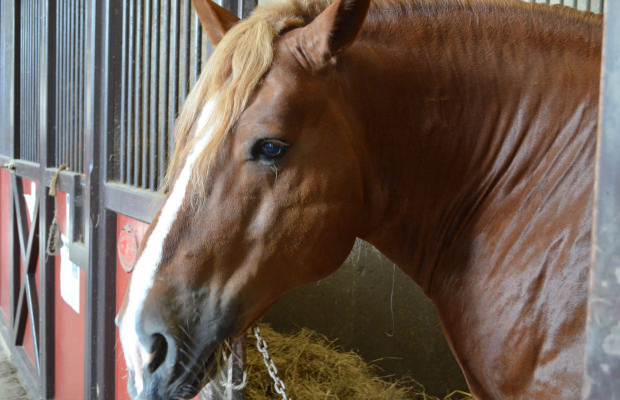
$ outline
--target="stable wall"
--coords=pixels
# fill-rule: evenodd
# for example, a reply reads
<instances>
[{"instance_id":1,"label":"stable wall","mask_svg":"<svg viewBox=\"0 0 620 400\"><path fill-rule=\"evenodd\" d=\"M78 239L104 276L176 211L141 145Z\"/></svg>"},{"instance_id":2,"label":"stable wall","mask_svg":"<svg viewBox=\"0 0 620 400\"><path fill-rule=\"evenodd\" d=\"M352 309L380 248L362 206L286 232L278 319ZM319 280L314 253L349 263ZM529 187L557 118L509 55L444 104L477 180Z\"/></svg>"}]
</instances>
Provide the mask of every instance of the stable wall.
<instances>
[{"instance_id":1,"label":"stable wall","mask_svg":"<svg viewBox=\"0 0 620 400\"><path fill-rule=\"evenodd\" d=\"M319 331L345 348L357 350L367 361L378 360L377 364L385 370L386 375L409 376L424 384L430 393L441 395L452 389L466 389L465 381L442 333L439 320L434 306L412 279L368 243L358 240L352 252L344 264L337 272L322 280L296 289L283 296L265 317L265 321L271 323L274 328L281 331L291 331L303 326Z\"/></svg>"}]
</instances>

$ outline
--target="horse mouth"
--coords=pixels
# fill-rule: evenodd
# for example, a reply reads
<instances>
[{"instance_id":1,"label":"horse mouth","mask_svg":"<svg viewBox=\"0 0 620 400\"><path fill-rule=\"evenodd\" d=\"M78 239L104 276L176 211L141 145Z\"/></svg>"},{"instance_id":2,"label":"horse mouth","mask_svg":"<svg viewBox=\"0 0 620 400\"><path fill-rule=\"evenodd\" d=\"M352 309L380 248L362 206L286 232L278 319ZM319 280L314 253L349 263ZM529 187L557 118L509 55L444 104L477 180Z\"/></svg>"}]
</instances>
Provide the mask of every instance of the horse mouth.
<instances>
[{"instance_id":1,"label":"horse mouth","mask_svg":"<svg viewBox=\"0 0 620 400\"><path fill-rule=\"evenodd\" d=\"M178 387L175 391L175 395L171 396L172 399L189 399L195 397L207 383L217 377L221 364L219 361L223 356L225 345L220 344L212 351L198 358L195 364L186 370L185 376L180 377L183 383L176 385Z\"/></svg>"}]
</instances>

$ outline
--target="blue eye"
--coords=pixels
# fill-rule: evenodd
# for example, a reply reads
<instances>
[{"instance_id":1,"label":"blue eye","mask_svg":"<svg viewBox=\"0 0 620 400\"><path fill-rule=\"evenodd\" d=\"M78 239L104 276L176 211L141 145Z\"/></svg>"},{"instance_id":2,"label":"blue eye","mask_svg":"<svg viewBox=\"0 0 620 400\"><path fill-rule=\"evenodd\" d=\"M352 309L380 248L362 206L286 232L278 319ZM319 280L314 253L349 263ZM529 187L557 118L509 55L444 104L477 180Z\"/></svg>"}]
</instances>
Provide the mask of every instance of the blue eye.
<instances>
[{"instance_id":1,"label":"blue eye","mask_svg":"<svg viewBox=\"0 0 620 400\"><path fill-rule=\"evenodd\" d=\"M268 162L272 162L277 160L283 156L288 149L289 145L286 143L279 140L271 139L264 139L266 140L261 140L256 143L251 151L252 159L256 160L260 160Z\"/></svg>"},{"instance_id":2,"label":"blue eye","mask_svg":"<svg viewBox=\"0 0 620 400\"><path fill-rule=\"evenodd\" d=\"M283 150L281 146L273 142L267 142L262 144L261 149L262 154L266 156L271 158L276 157L281 154L282 150Z\"/></svg>"}]
</instances>

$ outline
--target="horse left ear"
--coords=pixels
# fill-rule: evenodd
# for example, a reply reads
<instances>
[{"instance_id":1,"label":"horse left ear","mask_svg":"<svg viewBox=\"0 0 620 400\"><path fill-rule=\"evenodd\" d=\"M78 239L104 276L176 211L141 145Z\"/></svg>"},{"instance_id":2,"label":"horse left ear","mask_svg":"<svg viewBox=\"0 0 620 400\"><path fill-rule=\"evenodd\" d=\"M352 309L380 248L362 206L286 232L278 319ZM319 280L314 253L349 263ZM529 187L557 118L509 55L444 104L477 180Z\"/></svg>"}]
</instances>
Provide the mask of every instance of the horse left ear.
<instances>
[{"instance_id":1,"label":"horse left ear","mask_svg":"<svg viewBox=\"0 0 620 400\"><path fill-rule=\"evenodd\" d=\"M304 55L313 64L311 67L319 69L324 66L332 59L352 44L360 30L369 9L370 0L337 0L315 18L315 20L305 27L301 33L300 44L303 48Z\"/></svg>"},{"instance_id":2,"label":"horse left ear","mask_svg":"<svg viewBox=\"0 0 620 400\"><path fill-rule=\"evenodd\" d=\"M191 0L197 13L202 26L213 45L217 45L227 31L240 20L238 17L229 11L210 0Z\"/></svg>"}]
</instances>

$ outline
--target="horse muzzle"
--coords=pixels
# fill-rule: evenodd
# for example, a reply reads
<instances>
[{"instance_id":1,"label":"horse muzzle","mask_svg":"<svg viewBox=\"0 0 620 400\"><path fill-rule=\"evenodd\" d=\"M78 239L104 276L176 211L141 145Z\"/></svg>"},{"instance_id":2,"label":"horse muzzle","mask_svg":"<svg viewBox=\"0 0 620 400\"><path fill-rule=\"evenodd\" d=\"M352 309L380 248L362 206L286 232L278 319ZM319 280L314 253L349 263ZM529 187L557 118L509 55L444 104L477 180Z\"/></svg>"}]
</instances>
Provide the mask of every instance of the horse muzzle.
<instances>
[{"instance_id":1,"label":"horse muzzle","mask_svg":"<svg viewBox=\"0 0 620 400\"><path fill-rule=\"evenodd\" d=\"M206 305L203 309L212 310L190 315L176 309L175 313L163 313L161 309L157 310L148 307L137 312L127 312L122 317L120 323L120 335L129 374L128 393L135 399L186 399L194 397L207 382L215 377L221 356L221 343L235 333L235 312L217 312Z\"/></svg>"},{"instance_id":2,"label":"horse muzzle","mask_svg":"<svg viewBox=\"0 0 620 400\"><path fill-rule=\"evenodd\" d=\"M153 333L146 336L139 334L137 335L144 338L138 342L138 346L128 347L123 344L129 373L128 392L135 399L153 400L185 399L194 397L214 374L216 369L217 357L219 357L218 344L214 343L200 349L193 348L194 341L187 338L179 339L176 334L160 329L157 333Z\"/></svg>"}]
</instances>

